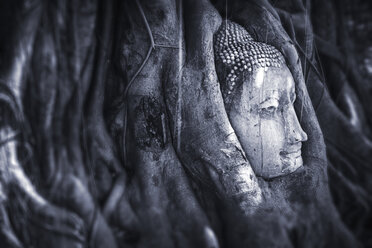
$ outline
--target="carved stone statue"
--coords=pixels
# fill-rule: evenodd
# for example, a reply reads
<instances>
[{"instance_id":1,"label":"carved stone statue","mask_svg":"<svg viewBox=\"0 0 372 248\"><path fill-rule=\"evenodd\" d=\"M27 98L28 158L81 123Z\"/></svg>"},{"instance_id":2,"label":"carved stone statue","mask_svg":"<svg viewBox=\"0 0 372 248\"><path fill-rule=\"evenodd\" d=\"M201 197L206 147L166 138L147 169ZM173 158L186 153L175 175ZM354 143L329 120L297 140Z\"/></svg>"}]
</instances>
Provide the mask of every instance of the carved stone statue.
<instances>
[{"instance_id":1,"label":"carved stone statue","mask_svg":"<svg viewBox=\"0 0 372 248\"><path fill-rule=\"evenodd\" d=\"M253 168L256 175L265 178L272 178L293 172L303 165L301 154L302 142L307 141L307 136L300 126L293 104L296 99L294 80L287 66L281 53L274 47L261 42L256 42L244 28L237 24L229 21L224 21L216 35L214 41L217 70L225 105L231 124L235 131Z\"/></svg>"}]
</instances>

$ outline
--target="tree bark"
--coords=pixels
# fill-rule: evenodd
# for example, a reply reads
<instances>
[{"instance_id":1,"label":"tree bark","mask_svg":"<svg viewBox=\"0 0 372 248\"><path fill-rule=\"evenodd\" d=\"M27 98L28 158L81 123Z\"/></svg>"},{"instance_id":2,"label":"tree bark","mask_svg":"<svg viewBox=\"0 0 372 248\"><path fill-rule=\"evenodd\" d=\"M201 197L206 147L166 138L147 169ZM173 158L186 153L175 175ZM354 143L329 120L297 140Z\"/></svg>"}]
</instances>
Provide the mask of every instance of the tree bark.
<instances>
[{"instance_id":1,"label":"tree bark","mask_svg":"<svg viewBox=\"0 0 372 248\"><path fill-rule=\"evenodd\" d=\"M293 247L354 247L371 245L370 230L371 182L372 143L371 139L370 82L362 77L354 48L356 41L348 32L348 16L342 6L350 1L332 2L313 1L223 0L92 1L84 0L48 1L18 0L1 3L0 28L5 38L0 43L0 243L8 247ZM304 167L292 174L268 180L256 176L229 121L225 108L215 67L213 44L215 33L226 18L246 28L255 40L272 45L282 53L295 81L297 98L295 108L302 127L309 137L302 150Z\"/></svg>"}]
</instances>

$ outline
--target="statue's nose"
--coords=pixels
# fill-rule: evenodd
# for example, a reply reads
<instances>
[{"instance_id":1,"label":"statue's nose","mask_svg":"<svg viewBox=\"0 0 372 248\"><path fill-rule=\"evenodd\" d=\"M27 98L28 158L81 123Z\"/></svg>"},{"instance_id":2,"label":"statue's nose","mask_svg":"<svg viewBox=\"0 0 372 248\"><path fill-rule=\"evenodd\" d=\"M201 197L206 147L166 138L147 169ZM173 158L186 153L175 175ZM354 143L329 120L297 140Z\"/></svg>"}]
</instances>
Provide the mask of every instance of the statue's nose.
<instances>
[{"instance_id":1,"label":"statue's nose","mask_svg":"<svg viewBox=\"0 0 372 248\"><path fill-rule=\"evenodd\" d=\"M293 107L292 107L290 111L289 110L288 121L288 134L289 142L290 144L294 144L300 142L304 142L308 140L308 136L307 135L302 128L298 120L297 116Z\"/></svg>"}]
</instances>

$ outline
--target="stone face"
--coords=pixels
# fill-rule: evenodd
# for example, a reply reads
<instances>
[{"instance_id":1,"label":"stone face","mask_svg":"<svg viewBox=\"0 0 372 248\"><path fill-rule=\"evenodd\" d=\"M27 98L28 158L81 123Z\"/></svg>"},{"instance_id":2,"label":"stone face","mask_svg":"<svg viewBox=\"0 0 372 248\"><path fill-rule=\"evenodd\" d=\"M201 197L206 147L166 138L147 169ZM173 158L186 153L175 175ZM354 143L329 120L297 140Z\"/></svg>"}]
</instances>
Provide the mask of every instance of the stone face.
<instances>
[{"instance_id":1,"label":"stone face","mask_svg":"<svg viewBox=\"0 0 372 248\"><path fill-rule=\"evenodd\" d=\"M226 108L231 124L234 129L256 175L267 179L285 175L294 172L303 165L301 153L302 142L307 141L307 136L300 126L293 104L296 97L294 80L280 52L274 47L261 42L254 41L247 31L236 23L225 21L215 36L215 54L218 74Z\"/></svg>"},{"instance_id":2,"label":"stone face","mask_svg":"<svg viewBox=\"0 0 372 248\"><path fill-rule=\"evenodd\" d=\"M286 175L295 171L303 165L301 153L302 143L307 140L307 136L302 129L300 125L293 106L295 99L295 90L293 78L287 67L278 68L271 67L266 71L263 67L252 70L254 72L245 72L242 76L243 82L239 89L232 94L232 101L227 111L230 121L257 176L261 176L265 178L271 178Z\"/></svg>"}]
</instances>

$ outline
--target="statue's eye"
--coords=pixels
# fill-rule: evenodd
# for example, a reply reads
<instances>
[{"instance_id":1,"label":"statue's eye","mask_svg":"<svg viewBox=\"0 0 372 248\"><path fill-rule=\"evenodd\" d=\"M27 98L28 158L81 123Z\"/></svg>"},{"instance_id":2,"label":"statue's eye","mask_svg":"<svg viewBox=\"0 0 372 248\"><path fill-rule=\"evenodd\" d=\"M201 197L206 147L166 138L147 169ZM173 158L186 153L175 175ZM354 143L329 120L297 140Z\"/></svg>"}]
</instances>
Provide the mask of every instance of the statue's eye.
<instances>
[{"instance_id":1,"label":"statue's eye","mask_svg":"<svg viewBox=\"0 0 372 248\"><path fill-rule=\"evenodd\" d=\"M266 108L265 107L265 111L272 113L276 110L276 107L275 106L271 106Z\"/></svg>"},{"instance_id":2,"label":"statue's eye","mask_svg":"<svg viewBox=\"0 0 372 248\"><path fill-rule=\"evenodd\" d=\"M278 100L274 98L270 98L261 103L260 106L261 112L270 114L274 113L277 109L279 105L279 101Z\"/></svg>"}]
</instances>

